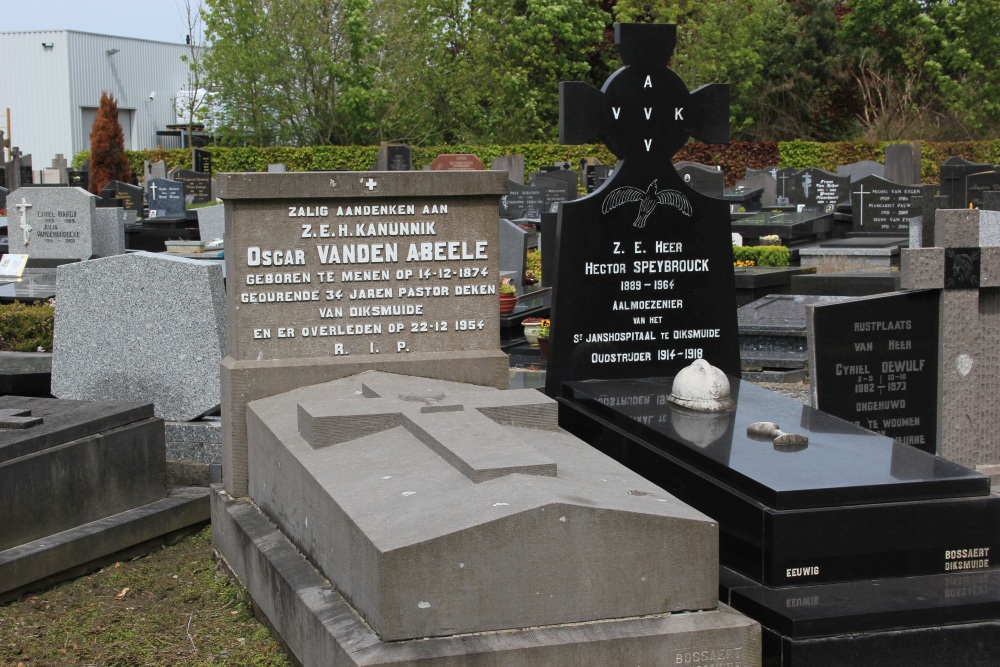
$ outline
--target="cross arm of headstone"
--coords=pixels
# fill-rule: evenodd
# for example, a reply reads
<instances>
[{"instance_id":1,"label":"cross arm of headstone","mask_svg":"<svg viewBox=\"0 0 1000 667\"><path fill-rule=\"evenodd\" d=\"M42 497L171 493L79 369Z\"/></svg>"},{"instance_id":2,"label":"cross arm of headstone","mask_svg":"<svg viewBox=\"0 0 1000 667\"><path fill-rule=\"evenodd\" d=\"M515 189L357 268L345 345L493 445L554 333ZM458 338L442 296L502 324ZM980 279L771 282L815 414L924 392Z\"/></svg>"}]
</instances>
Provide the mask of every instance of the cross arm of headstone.
<instances>
[{"instance_id":1,"label":"cross arm of headstone","mask_svg":"<svg viewBox=\"0 0 1000 667\"><path fill-rule=\"evenodd\" d=\"M601 133L600 110L603 98L602 92L583 82L559 82L559 140L561 144L573 145L587 143L597 139Z\"/></svg>"},{"instance_id":2,"label":"cross arm of headstone","mask_svg":"<svg viewBox=\"0 0 1000 667\"><path fill-rule=\"evenodd\" d=\"M705 143L716 144L728 143L730 138L729 118L730 102L730 92L728 84L708 84L700 87L690 94L689 106L696 111L689 118L690 125L685 127L691 136Z\"/></svg>"}]
</instances>

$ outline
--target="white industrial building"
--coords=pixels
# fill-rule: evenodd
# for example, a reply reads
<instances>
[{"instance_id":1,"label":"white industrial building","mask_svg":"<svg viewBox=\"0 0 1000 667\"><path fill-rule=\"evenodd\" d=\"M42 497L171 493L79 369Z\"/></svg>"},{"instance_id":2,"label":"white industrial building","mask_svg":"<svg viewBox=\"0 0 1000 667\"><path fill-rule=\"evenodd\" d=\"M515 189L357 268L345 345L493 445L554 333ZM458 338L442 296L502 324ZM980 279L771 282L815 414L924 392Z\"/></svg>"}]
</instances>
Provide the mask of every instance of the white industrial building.
<instances>
[{"instance_id":1,"label":"white industrial building","mask_svg":"<svg viewBox=\"0 0 1000 667\"><path fill-rule=\"evenodd\" d=\"M117 101L127 149L157 148L157 132L176 122L175 97L188 87L189 65L181 59L190 49L185 45L65 30L49 31L0 32L0 130L7 131L5 109L10 109L9 137L12 145L31 155L34 169L47 166L56 154L63 154L68 159L81 150L90 150L90 133L102 93L107 90Z\"/></svg>"}]
</instances>

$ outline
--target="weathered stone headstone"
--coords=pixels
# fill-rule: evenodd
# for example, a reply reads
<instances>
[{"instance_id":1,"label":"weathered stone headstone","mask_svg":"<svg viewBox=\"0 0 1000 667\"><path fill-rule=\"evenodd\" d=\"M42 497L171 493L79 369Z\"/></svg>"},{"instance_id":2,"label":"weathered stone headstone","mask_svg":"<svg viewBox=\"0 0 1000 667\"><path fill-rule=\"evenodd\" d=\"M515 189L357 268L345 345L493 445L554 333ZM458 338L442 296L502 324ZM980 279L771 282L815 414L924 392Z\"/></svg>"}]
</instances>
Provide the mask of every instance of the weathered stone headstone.
<instances>
[{"instance_id":1,"label":"weathered stone headstone","mask_svg":"<svg viewBox=\"0 0 1000 667\"><path fill-rule=\"evenodd\" d=\"M190 198L189 203L198 204L207 203L211 201L211 190L210 186L211 180L208 174L190 170L179 170L176 175L176 181L184 185L185 201Z\"/></svg>"},{"instance_id":2,"label":"weathered stone headstone","mask_svg":"<svg viewBox=\"0 0 1000 667\"><path fill-rule=\"evenodd\" d=\"M853 183L862 179L868 176L876 176L880 178L885 178L885 165L871 160L862 160L850 164L837 166L837 175L842 176L848 176Z\"/></svg>"},{"instance_id":3,"label":"weathered stone headstone","mask_svg":"<svg viewBox=\"0 0 1000 667\"><path fill-rule=\"evenodd\" d=\"M961 209L968 208L969 201L966 186L966 180L969 175L985 172L993 169L993 165L988 164L974 163L959 156L953 156L944 161L940 168L940 193L947 198L947 209Z\"/></svg>"},{"instance_id":4,"label":"weathered stone headstone","mask_svg":"<svg viewBox=\"0 0 1000 667\"><path fill-rule=\"evenodd\" d=\"M224 205L220 204L219 205L204 207L197 209L198 223L201 241L209 243L215 240L224 238L225 224L225 218Z\"/></svg>"},{"instance_id":5,"label":"weathered stone headstone","mask_svg":"<svg viewBox=\"0 0 1000 667\"><path fill-rule=\"evenodd\" d=\"M926 188L918 186L908 186L890 182L877 176L867 176L851 184L851 203L853 219L853 232L868 234L895 234L909 236L909 219L923 215Z\"/></svg>"},{"instance_id":6,"label":"weathered stone headstone","mask_svg":"<svg viewBox=\"0 0 1000 667\"><path fill-rule=\"evenodd\" d=\"M60 398L88 400L141 400L154 403L156 415L169 420L192 420L216 409L220 402L219 365L226 342L225 297L220 265L144 252L139 252L61 266L56 270L59 304L56 310L52 374L52 394Z\"/></svg>"},{"instance_id":7,"label":"weathered stone headstone","mask_svg":"<svg viewBox=\"0 0 1000 667\"><path fill-rule=\"evenodd\" d=\"M921 167L922 149L920 142L888 144L885 149L885 171L884 178L895 183L908 184L917 184L922 182L922 171Z\"/></svg>"},{"instance_id":8,"label":"weathered stone headstone","mask_svg":"<svg viewBox=\"0 0 1000 667\"><path fill-rule=\"evenodd\" d=\"M146 185L150 218L158 218L185 215L185 188L183 183L168 179L153 179Z\"/></svg>"},{"instance_id":9,"label":"weathered stone headstone","mask_svg":"<svg viewBox=\"0 0 1000 667\"><path fill-rule=\"evenodd\" d=\"M939 389L936 410L938 416L937 455L969 467L1000 464L1000 419L995 408L995 397L1000 394L1000 362L996 359L1000 345L1000 289L1000 247L1000 211L964 210L937 210L933 247L903 250L901 258L901 286L907 290L933 290L940 294L939 329Z\"/></svg>"},{"instance_id":10,"label":"weathered stone headstone","mask_svg":"<svg viewBox=\"0 0 1000 667\"><path fill-rule=\"evenodd\" d=\"M524 185L525 181L524 154L492 158L490 168L492 170L508 172L510 181L522 186Z\"/></svg>"},{"instance_id":11,"label":"weathered stone headstone","mask_svg":"<svg viewBox=\"0 0 1000 667\"><path fill-rule=\"evenodd\" d=\"M968 175L966 178L966 197L967 203L965 207L972 206L976 208L983 208L983 193L990 191L996 191L1000 190L1000 168L995 168L992 170Z\"/></svg>"},{"instance_id":12,"label":"weathered stone headstone","mask_svg":"<svg viewBox=\"0 0 1000 667\"><path fill-rule=\"evenodd\" d=\"M383 142L380 147L374 167L374 171L409 171L413 169L412 156L412 150L408 145L402 144L391 144Z\"/></svg>"},{"instance_id":13,"label":"weathered stone headstone","mask_svg":"<svg viewBox=\"0 0 1000 667\"><path fill-rule=\"evenodd\" d=\"M430 170L435 171L478 170L484 170L484 165L480 158L473 154L442 154L437 157L430 166Z\"/></svg>"},{"instance_id":14,"label":"weathered stone headstone","mask_svg":"<svg viewBox=\"0 0 1000 667\"><path fill-rule=\"evenodd\" d=\"M500 270L502 275L512 275L512 283L521 291L524 280L529 235L537 237L537 233L531 234L509 220L501 218L499 229L500 257Z\"/></svg>"},{"instance_id":15,"label":"weathered stone headstone","mask_svg":"<svg viewBox=\"0 0 1000 667\"><path fill-rule=\"evenodd\" d=\"M93 228L93 252L96 257L108 257L125 253L125 225L127 221L127 216L125 210L121 208L114 208L96 207Z\"/></svg>"},{"instance_id":16,"label":"weathered stone headstone","mask_svg":"<svg viewBox=\"0 0 1000 667\"><path fill-rule=\"evenodd\" d=\"M809 307L808 326L810 361L810 375L814 407L933 454L937 452L937 376L939 335L938 293L931 291L897 293Z\"/></svg>"},{"instance_id":17,"label":"weathered stone headstone","mask_svg":"<svg viewBox=\"0 0 1000 667\"><path fill-rule=\"evenodd\" d=\"M143 211L144 193L141 187L118 181L111 181L101 192L103 197L117 199L121 200L121 205L127 210L133 211L137 216L141 216Z\"/></svg>"},{"instance_id":18,"label":"weathered stone headstone","mask_svg":"<svg viewBox=\"0 0 1000 667\"><path fill-rule=\"evenodd\" d=\"M849 201L851 181L849 176L841 176L820 169L810 168L795 173L789 182L789 203L793 205L803 205L806 210L819 211L833 211L839 204Z\"/></svg>"},{"instance_id":19,"label":"weathered stone headstone","mask_svg":"<svg viewBox=\"0 0 1000 667\"><path fill-rule=\"evenodd\" d=\"M10 252L14 254L27 254L34 258L86 260L93 256L93 226L95 214L95 196L76 187L24 187L8 195L8 235Z\"/></svg>"},{"instance_id":20,"label":"weathered stone headstone","mask_svg":"<svg viewBox=\"0 0 1000 667\"><path fill-rule=\"evenodd\" d=\"M165 161L161 160L153 162L146 161L144 164L144 182L147 183L154 179L167 179L167 166Z\"/></svg>"},{"instance_id":21,"label":"weathered stone headstone","mask_svg":"<svg viewBox=\"0 0 1000 667\"><path fill-rule=\"evenodd\" d=\"M689 161L675 162L675 168L685 183L695 190L710 197L717 198L722 198L725 187L725 175L720 168Z\"/></svg>"},{"instance_id":22,"label":"weathered stone headstone","mask_svg":"<svg viewBox=\"0 0 1000 667\"><path fill-rule=\"evenodd\" d=\"M700 357L732 374L740 372L729 209L726 202L703 195L687 186L668 159L692 136L709 143L728 142L728 86L712 84L691 93L667 65L675 43L675 26L621 25L616 28L616 44L626 65L599 91L583 83L560 83L560 142L585 143L600 136L622 161L601 192L560 206L556 269L552 307L552 330L545 393L560 396L562 383L573 379L670 376Z\"/></svg>"},{"instance_id":23,"label":"weathered stone headstone","mask_svg":"<svg viewBox=\"0 0 1000 667\"><path fill-rule=\"evenodd\" d=\"M288 168L283 164L267 164L267 173L286 173Z\"/></svg>"},{"instance_id":24,"label":"weathered stone headstone","mask_svg":"<svg viewBox=\"0 0 1000 667\"><path fill-rule=\"evenodd\" d=\"M229 302L230 338L223 366L223 477L231 495L247 495L246 404L252 400L374 368L500 386L508 381L508 359L499 349L498 289L499 256L497 200L506 191L506 174L499 172L436 173L416 172L230 174L220 175L221 196L227 205L225 266L228 284L234 286Z\"/></svg>"}]
</instances>

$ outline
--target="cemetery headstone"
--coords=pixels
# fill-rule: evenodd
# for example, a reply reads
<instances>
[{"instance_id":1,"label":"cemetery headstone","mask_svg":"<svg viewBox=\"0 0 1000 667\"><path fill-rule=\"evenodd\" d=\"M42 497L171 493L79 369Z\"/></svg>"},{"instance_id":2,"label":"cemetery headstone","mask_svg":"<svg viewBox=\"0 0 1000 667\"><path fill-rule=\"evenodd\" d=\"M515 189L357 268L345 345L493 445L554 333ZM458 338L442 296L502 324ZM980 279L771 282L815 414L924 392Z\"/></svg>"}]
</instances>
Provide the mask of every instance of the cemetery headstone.
<instances>
[{"instance_id":1,"label":"cemetery headstone","mask_svg":"<svg viewBox=\"0 0 1000 667\"><path fill-rule=\"evenodd\" d=\"M851 202L853 221L853 232L861 234L894 234L909 236L909 219L923 215L925 187L900 185L872 175L853 183L851 187Z\"/></svg>"},{"instance_id":2,"label":"cemetery headstone","mask_svg":"<svg viewBox=\"0 0 1000 667\"><path fill-rule=\"evenodd\" d=\"M524 154L509 156L504 156L491 159L490 170L507 171L509 175L509 180L523 187L525 181Z\"/></svg>"},{"instance_id":3,"label":"cemetery headstone","mask_svg":"<svg viewBox=\"0 0 1000 667\"><path fill-rule=\"evenodd\" d=\"M740 373L729 212L727 202L702 195L687 185L668 160L692 136L708 143L728 142L728 86L711 84L691 93L667 65L675 44L675 25L620 25L616 27L616 45L625 64L601 91L579 82L560 83L560 143L588 143L599 136L622 161L601 192L562 205L559 211L555 289L552 301L552 327L545 393L560 396L562 383L572 379L668 376L701 357L735 375ZM693 295L712 295L710 301Z\"/></svg>"},{"instance_id":4,"label":"cemetery headstone","mask_svg":"<svg viewBox=\"0 0 1000 667\"><path fill-rule=\"evenodd\" d=\"M68 168L67 173L68 184L74 187L78 187L85 190L89 190L89 172L85 170L69 169Z\"/></svg>"},{"instance_id":5,"label":"cemetery headstone","mask_svg":"<svg viewBox=\"0 0 1000 667\"><path fill-rule=\"evenodd\" d=\"M8 193L9 195L9 190L1 185L0 188L0 210L7 210L6 200Z\"/></svg>"},{"instance_id":6,"label":"cemetery headstone","mask_svg":"<svg viewBox=\"0 0 1000 667\"><path fill-rule=\"evenodd\" d=\"M821 410L930 453L936 453L937 435L937 386L939 314L938 295L933 291L916 291L861 298L845 302L809 306L810 314L807 320L813 404Z\"/></svg>"},{"instance_id":7,"label":"cemetery headstone","mask_svg":"<svg viewBox=\"0 0 1000 667\"><path fill-rule=\"evenodd\" d=\"M374 170L379 171L409 171L413 169L412 156L412 150L408 145L402 144L391 144L383 142L378 153Z\"/></svg>"},{"instance_id":8,"label":"cemetery headstone","mask_svg":"<svg viewBox=\"0 0 1000 667\"><path fill-rule=\"evenodd\" d=\"M576 200L578 191L578 175L574 172L562 169L537 172L529 175L529 183L531 187L542 188L545 193L545 200L543 212L555 212L559 203Z\"/></svg>"},{"instance_id":9,"label":"cemetery headstone","mask_svg":"<svg viewBox=\"0 0 1000 667\"><path fill-rule=\"evenodd\" d=\"M610 177L614 169L612 166L600 164L592 164L585 167L583 173L583 177L587 193L592 193L602 186Z\"/></svg>"},{"instance_id":10,"label":"cemetery headstone","mask_svg":"<svg viewBox=\"0 0 1000 667\"><path fill-rule=\"evenodd\" d=\"M690 161L683 161L675 164L674 166L681 178L693 189L707 196L715 198L722 198L725 187L725 176L719 167L714 167Z\"/></svg>"},{"instance_id":11,"label":"cemetery headstone","mask_svg":"<svg viewBox=\"0 0 1000 667\"><path fill-rule=\"evenodd\" d=\"M287 172L287 167L283 164L269 164L267 167L267 173L283 173Z\"/></svg>"},{"instance_id":12,"label":"cemetery headstone","mask_svg":"<svg viewBox=\"0 0 1000 667\"><path fill-rule=\"evenodd\" d=\"M983 199L981 208L984 210L995 211L1000 211L1000 191L987 191L983 193ZM2 203L2 192L0 192L0 203Z\"/></svg>"},{"instance_id":13,"label":"cemetery headstone","mask_svg":"<svg viewBox=\"0 0 1000 667\"><path fill-rule=\"evenodd\" d=\"M526 264L526 256L529 236L537 236L537 232L532 234L511 221L506 219L501 219L499 229L500 257L500 270L503 275L513 274L511 282L517 287L519 292L523 286Z\"/></svg>"},{"instance_id":14,"label":"cemetery headstone","mask_svg":"<svg viewBox=\"0 0 1000 667\"><path fill-rule=\"evenodd\" d=\"M763 208L768 208L776 206L778 167L767 167L759 170L746 169L746 173L745 178L737 181L737 185L751 190L762 189L761 202Z\"/></svg>"},{"instance_id":15,"label":"cemetery headstone","mask_svg":"<svg viewBox=\"0 0 1000 667\"><path fill-rule=\"evenodd\" d=\"M1000 303L1000 262L1000 237L1000 212L963 209L937 211L933 247L903 249L901 259L901 285L904 290L932 290L939 295L940 303L938 332L939 359L938 396L936 410L938 416L937 455L967 466L1000 464L1000 422L994 409L995 399L999 392L996 353L1000 346L1000 327L997 322Z\"/></svg>"},{"instance_id":16,"label":"cemetery headstone","mask_svg":"<svg viewBox=\"0 0 1000 667\"><path fill-rule=\"evenodd\" d=\"M775 176L775 206L787 206L793 203L791 199L797 190L795 184L799 175L804 170L793 168L783 168L778 170Z\"/></svg>"},{"instance_id":17,"label":"cemetery headstone","mask_svg":"<svg viewBox=\"0 0 1000 667\"><path fill-rule=\"evenodd\" d=\"M832 212L840 204L850 200L850 177L837 175L820 169L812 168L796 172L789 182L789 203L795 205L804 205L806 210Z\"/></svg>"},{"instance_id":18,"label":"cemetery headstone","mask_svg":"<svg viewBox=\"0 0 1000 667\"><path fill-rule=\"evenodd\" d=\"M246 405L252 400L374 368L503 387L508 383L508 358L499 349L499 257L497 201L506 189L506 173L489 171L447 172L406 172L254 174L220 174L220 194L227 206L225 262L228 284L234 286L229 303L230 335L222 372L224 441L223 474L227 491L236 497L247 495Z\"/></svg>"},{"instance_id":19,"label":"cemetery headstone","mask_svg":"<svg viewBox=\"0 0 1000 667\"><path fill-rule=\"evenodd\" d=\"M546 211L546 192L544 188L521 185L513 181L508 181L509 192L501 197L499 214L501 218L512 220L522 218L538 219L543 211Z\"/></svg>"},{"instance_id":20,"label":"cemetery headstone","mask_svg":"<svg viewBox=\"0 0 1000 667\"><path fill-rule=\"evenodd\" d=\"M876 176L880 178L885 178L885 165L871 160L862 160L850 164L837 166L837 175L850 177L852 183L860 180L868 176Z\"/></svg>"},{"instance_id":21,"label":"cemetery headstone","mask_svg":"<svg viewBox=\"0 0 1000 667\"><path fill-rule=\"evenodd\" d=\"M909 143L888 144L885 149L885 171L884 178L892 182L904 184L917 184L922 182L922 171L921 167L922 149L920 142L913 142Z\"/></svg>"},{"instance_id":22,"label":"cemetery headstone","mask_svg":"<svg viewBox=\"0 0 1000 667\"><path fill-rule=\"evenodd\" d=\"M442 154L437 157L430 166L431 171L479 170L484 170L484 165L481 159L477 156L473 154Z\"/></svg>"},{"instance_id":23,"label":"cemetery headstone","mask_svg":"<svg viewBox=\"0 0 1000 667\"><path fill-rule=\"evenodd\" d=\"M211 152L203 149L193 148L193 171L205 174L211 177L213 173L213 161Z\"/></svg>"},{"instance_id":24,"label":"cemetery headstone","mask_svg":"<svg viewBox=\"0 0 1000 667\"><path fill-rule=\"evenodd\" d=\"M959 156L953 156L944 161L940 168L940 193L947 198L947 209L961 209L968 208L969 201L966 186L966 178L973 174L985 172L993 169L993 165L987 164L974 163Z\"/></svg>"},{"instance_id":25,"label":"cemetery headstone","mask_svg":"<svg viewBox=\"0 0 1000 667\"><path fill-rule=\"evenodd\" d=\"M219 205L204 207L197 209L198 224L200 233L200 239L207 244L215 240L224 238L225 224L225 218L224 205L218 204Z\"/></svg>"},{"instance_id":26,"label":"cemetery headstone","mask_svg":"<svg viewBox=\"0 0 1000 667\"><path fill-rule=\"evenodd\" d=\"M150 218L158 218L174 216L181 216L185 214L185 187L183 183L168 179L153 179L146 185Z\"/></svg>"},{"instance_id":27,"label":"cemetery headstone","mask_svg":"<svg viewBox=\"0 0 1000 667\"><path fill-rule=\"evenodd\" d=\"M16 254L27 254L36 259L62 259L87 260L94 254L93 241L93 228L95 213L95 196L76 187L23 187L8 196L9 203L13 202L8 217L9 252Z\"/></svg>"},{"instance_id":28,"label":"cemetery headstone","mask_svg":"<svg viewBox=\"0 0 1000 667\"><path fill-rule=\"evenodd\" d=\"M185 201L190 198L190 203L197 204L207 203L213 200L211 198L210 176L206 173L189 170L179 170L176 175L177 182L182 183L184 188L185 197Z\"/></svg>"},{"instance_id":29,"label":"cemetery headstone","mask_svg":"<svg viewBox=\"0 0 1000 667\"><path fill-rule=\"evenodd\" d=\"M144 182L147 183L154 179L167 179L167 166L165 161L161 160L160 161L148 162L148 168L144 170L145 174Z\"/></svg>"},{"instance_id":30,"label":"cemetery headstone","mask_svg":"<svg viewBox=\"0 0 1000 667\"><path fill-rule=\"evenodd\" d=\"M966 178L966 198L967 202L966 206L971 205L977 208L983 208L983 193L990 191L996 191L1000 190L1000 167L996 167L992 170L968 175Z\"/></svg>"},{"instance_id":31,"label":"cemetery headstone","mask_svg":"<svg viewBox=\"0 0 1000 667\"><path fill-rule=\"evenodd\" d=\"M144 193L141 187L118 181L112 181L101 191L102 197L120 200L123 207L127 210L133 211L138 216L142 215L144 204Z\"/></svg>"},{"instance_id":32,"label":"cemetery headstone","mask_svg":"<svg viewBox=\"0 0 1000 667\"><path fill-rule=\"evenodd\" d=\"M93 252L96 257L108 257L125 253L125 228L127 217L125 210L121 208L96 207L93 228Z\"/></svg>"},{"instance_id":33,"label":"cemetery headstone","mask_svg":"<svg viewBox=\"0 0 1000 667\"><path fill-rule=\"evenodd\" d=\"M226 341L225 302L221 265L145 252L137 252L61 266L56 270L59 305L56 312L52 373L52 393L59 398L85 400L142 400L154 403L156 415L168 420L190 421L215 410L220 404L219 366Z\"/></svg>"}]
</instances>

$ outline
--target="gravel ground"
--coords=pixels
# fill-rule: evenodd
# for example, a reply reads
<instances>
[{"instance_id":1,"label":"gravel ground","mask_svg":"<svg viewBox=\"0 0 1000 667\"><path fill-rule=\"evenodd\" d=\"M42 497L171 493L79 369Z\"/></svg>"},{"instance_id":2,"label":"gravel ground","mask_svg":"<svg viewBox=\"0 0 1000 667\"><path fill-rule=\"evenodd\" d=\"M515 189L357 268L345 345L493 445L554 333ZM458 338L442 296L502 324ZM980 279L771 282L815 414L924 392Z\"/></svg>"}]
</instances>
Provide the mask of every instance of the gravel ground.
<instances>
[{"instance_id":1,"label":"gravel ground","mask_svg":"<svg viewBox=\"0 0 1000 667\"><path fill-rule=\"evenodd\" d=\"M759 382L758 385L773 392L792 398L802 403L809 405L811 402L811 389L810 384L805 382L791 384L781 383Z\"/></svg>"}]
</instances>

